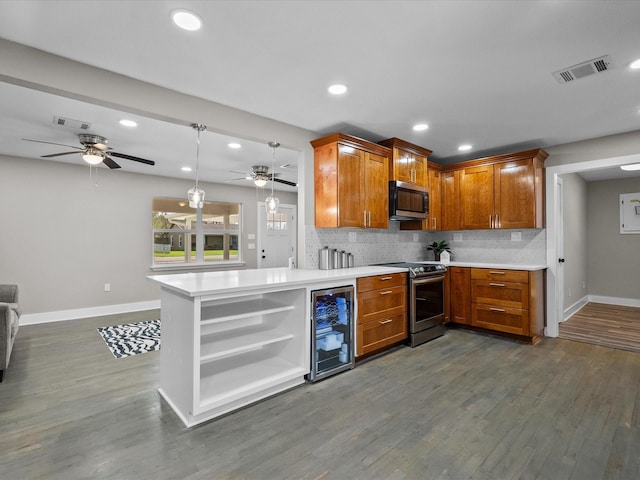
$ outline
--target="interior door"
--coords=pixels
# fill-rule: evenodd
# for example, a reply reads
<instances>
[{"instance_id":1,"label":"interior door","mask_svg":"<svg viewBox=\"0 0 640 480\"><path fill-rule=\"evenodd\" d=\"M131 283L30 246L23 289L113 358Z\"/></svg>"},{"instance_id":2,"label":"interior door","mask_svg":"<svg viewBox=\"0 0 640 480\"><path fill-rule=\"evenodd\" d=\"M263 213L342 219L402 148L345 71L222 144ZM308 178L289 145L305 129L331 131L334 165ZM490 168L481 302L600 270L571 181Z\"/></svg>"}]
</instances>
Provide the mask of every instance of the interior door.
<instances>
[{"instance_id":1,"label":"interior door","mask_svg":"<svg viewBox=\"0 0 640 480\"><path fill-rule=\"evenodd\" d=\"M257 264L258 268L287 267L290 258L296 259L296 205L285 205L281 204L276 214L267 214L264 203L260 202L258 205L258 255Z\"/></svg>"}]
</instances>

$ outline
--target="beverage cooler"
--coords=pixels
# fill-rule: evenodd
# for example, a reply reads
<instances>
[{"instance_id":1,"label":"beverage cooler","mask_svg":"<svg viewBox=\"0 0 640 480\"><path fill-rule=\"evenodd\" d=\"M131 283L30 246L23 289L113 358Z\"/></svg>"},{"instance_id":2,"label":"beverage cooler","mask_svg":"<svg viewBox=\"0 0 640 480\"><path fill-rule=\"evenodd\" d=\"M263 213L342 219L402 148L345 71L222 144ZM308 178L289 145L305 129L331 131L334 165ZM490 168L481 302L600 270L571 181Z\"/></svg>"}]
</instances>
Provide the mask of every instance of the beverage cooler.
<instances>
[{"instance_id":1,"label":"beverage cooler","mask_svg":"<svg viewBox=\"0 0 640 480\"><path fill-rule=\"evenodd\" d=\"M328 289L311 291L312 332L311 367L309 380L316 381L354 367L354 311L353 307L354 291L353 285Z\"/></svg>"}]
</instances>

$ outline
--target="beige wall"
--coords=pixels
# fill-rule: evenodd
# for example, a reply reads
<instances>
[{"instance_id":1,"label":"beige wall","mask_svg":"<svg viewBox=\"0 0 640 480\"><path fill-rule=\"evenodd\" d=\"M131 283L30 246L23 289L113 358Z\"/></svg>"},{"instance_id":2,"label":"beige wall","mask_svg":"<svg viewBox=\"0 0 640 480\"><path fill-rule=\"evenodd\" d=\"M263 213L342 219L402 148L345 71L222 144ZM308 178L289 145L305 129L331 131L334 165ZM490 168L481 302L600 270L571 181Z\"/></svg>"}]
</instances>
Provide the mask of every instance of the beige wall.
<instances>
[{"instance_id":1,"label":"beige wall","mask_svg":"<svg viewBox=\"0 0 640 480\"><path fill-rule=\"evenodd\" d=\"M592 295L640 300L640 234L620 234L619 194L640 192L640 178L629 179L593 182L588 182L587 223L587 264L589 283L589 295Z\"/></svg>"},{"instance_id":2,"label":"beige wall","mask_svg":"<svg viewBox=\"0 0 640 480\"><path fill-rule=\"evenodd\" d=\"M631 132L603 137L545 148L549 155L545 163L546 168L550 167L575 163L579 163L637 154L640 152L640 130Z\"/></svg>"},{"instance_id":3,"label":"beige wall","mask_svg":"<svg viewBox=\"0 0 640 480\"><path fill-rule=\"evenodd\" d=\"M564 269L564 310L566 310L587 295L588 278L587 273L587 182L576 173L562 175L563 187L563 213L564 249L563 257L565 258Z\"/></svg>"}]
</instances>

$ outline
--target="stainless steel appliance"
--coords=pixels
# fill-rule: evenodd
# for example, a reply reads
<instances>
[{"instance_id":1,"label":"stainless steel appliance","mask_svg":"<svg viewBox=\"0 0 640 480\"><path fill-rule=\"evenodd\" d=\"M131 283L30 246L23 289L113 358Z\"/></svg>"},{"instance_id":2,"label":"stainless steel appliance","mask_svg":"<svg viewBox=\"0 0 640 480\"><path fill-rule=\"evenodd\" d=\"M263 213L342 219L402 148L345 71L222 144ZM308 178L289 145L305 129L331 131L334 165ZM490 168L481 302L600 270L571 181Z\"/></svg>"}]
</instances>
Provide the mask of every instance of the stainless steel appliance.
<instances>
[{"instance_id":1,"label":"stainless steel appliance","mask_svg":"<svg viewBox=\"0 0 640 480\"><path fill-rule=\"evenodd\" d=\"M414 347L443 335L445 331L444 305L445 291L445 279L446 267L441 264L429 264L399 262L382 264L380 265L408 269L409 285L409 346Z\"/></svg>"},{"instance_id":2,"label":"stainless steel appliance","mask_svg":"<svg viewBox=\"0 0 640 480\"><path fill-rule=\"evenodd\" d=\"M425 187L398 181L389 181L389 219L397 221L423 219L427 218L429 207L429 196Z\"/></svg>"},{"instance_id":3,"label":"stainless steel appliance","mask_svg":"<svg viewBox=\"0 0 640 480\"><path fill-rule=\"evenodd\" d=\"M311 368L308 378L312 381L317 381L345 370L353 368L354 364L353 325L353 308L354 286L343 286L334 288L321 290L315 290L311 292L312 335Z\"/></svg>"}]
</instances>

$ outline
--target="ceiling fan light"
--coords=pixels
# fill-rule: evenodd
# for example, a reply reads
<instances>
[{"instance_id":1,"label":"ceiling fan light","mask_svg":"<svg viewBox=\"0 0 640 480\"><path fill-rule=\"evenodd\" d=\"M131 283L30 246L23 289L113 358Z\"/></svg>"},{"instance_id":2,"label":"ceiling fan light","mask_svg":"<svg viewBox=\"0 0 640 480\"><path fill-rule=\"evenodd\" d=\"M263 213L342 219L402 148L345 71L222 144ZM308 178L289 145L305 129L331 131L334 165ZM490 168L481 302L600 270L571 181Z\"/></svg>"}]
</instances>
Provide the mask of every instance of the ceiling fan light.
<instances>
[{"instance_id":1,"label":"ceiling fan light","mask_svg":"<svg viewBox=\"0 0 640 480\"><path fill-rule=\"evenodd\" d=\"M267 183L267 179L259 177L258 177L254 179L254 184L259 187L264 187Z\"/></svg>"},{"instance_id":2,"label":"ceiling fan light","mask_svg":"<svg viewBox=\"0 0 640 480\"><path fill-rule=\"evenodd\" d=\"M192 208L202 208L204 200L205 194L203 190L196 186L193 186L188 192L188 196L189 206Z\"/></svg>"},{"instance_id":3,"label":"ceiling fan light","mask_svg":"<svg viewBox=\"0 0 640 480\"><path fill-rule=\"evenodd\" d=\"M82 155L83 160L89 164L92 165L96 165L100 164L103 160L102 156L94 152L87 152Z\"/></svg>"}]
</instances>

